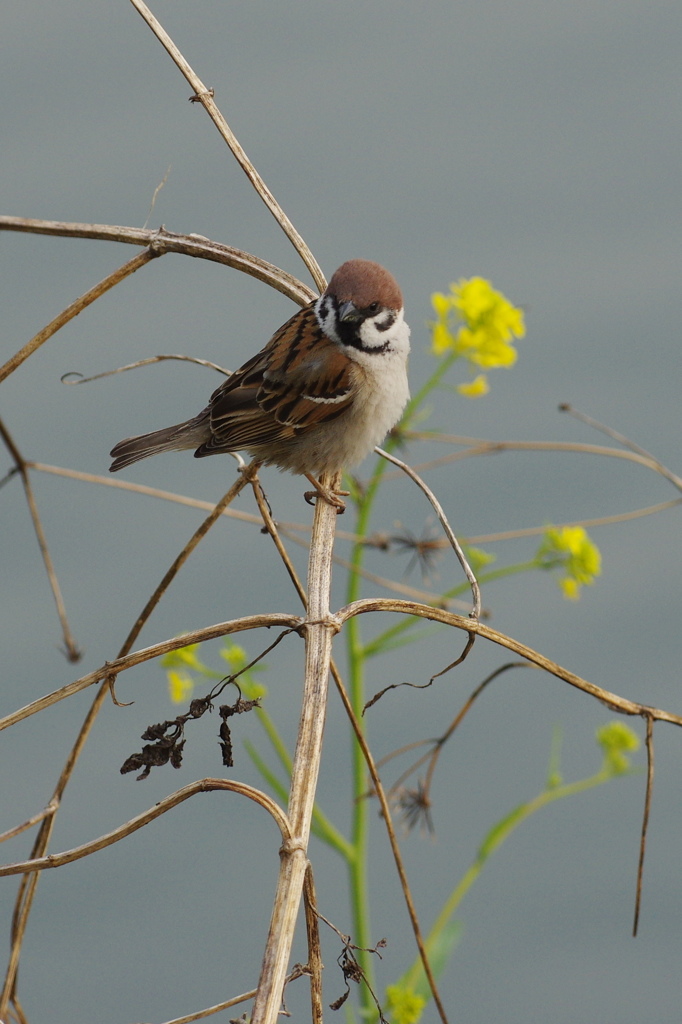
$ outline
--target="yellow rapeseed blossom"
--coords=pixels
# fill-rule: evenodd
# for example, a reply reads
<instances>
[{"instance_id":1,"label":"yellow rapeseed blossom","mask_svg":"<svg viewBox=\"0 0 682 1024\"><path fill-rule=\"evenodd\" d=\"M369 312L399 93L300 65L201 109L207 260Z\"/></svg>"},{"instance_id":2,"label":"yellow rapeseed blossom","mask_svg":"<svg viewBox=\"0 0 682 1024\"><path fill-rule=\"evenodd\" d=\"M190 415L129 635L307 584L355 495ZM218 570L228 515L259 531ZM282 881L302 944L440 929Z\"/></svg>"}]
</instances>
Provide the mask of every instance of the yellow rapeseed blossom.
<instances>
[{"instance_id":1,"label":"yellow rapeseed blossom","mask_svg":"<svg viewBox=\"0 0 682 1024\"><path fill-rule=\"evenodd\" d=\"M220 654L223 659L228 662L230 668L234 671L240 671L247 663L248 659L245 649L236 644L227 644L221 649Z\"/></svg>"},{"instance_id":2,"label":"yellow rapeseed blossom","mask_svg":"<svg viewBox=\"0 0 682 1024\"><path fill-rule=\"evenodd\" d=\"M245 697L252 700L266 695L268 691L266 686L258 682L253 674L260 671L266 666L262 665L256 665L249 670L239 675L237 682ZM220 652L220 656L229 664L231 674L241 673L250 660L249 656L244 648L237 644L226 642Z\"/></svg>"},{"instance_id":3,"label":"yellow rapeseed blossom","mask_svg":"<svg viewBox=\"0 0 682 1024\"><path fill-rule=\"evenodd\" d=\"M457 392L467 397L480 397L486 395L490 389L487 378L485 374L479 374L473 380L461 384L457 386Z\"/></svg>"},{"instance_id":4,"label":"yellow rapeseed blossom","mask_svg":"<svg viewBox=\"0 0 682 1024\"><path fill-rule=\"evenodd\" d=\"M160 659L161 666L165 668L170 668L183 665L201 672L205 667L198 657L197 653L201 645L200 642L183 647L171 652Z\"/></svg>"},{"instance_id":5,"label":"yellow rapeseed blossom","mask_svg":"<svg viewBox=\"0 0 682 1024\"><path fill-rule=\"evenodd\" d=\"M502 293L494 289L490 282L479 276L452 283L449 294L435 292L430 299L437 318L432 324L432 352L438 356L449 354L466 358L473 366L486 369L513 366L518 355L512 343L514 338L522 338L525 334L523 310L512 305ZM478 397L488 392L488 386L484 375L479 375L472 383L461 385L457 390L469 397Z\"/></svg>"},{"instance_id":6,"label":"yellow rapeseed blossom","mask_svg":"<svg viewBox=\"0 0 682 1024\"><path fill-rule=\"evenodd\" d=\"M474 328L463 327L459 330L456 338L455 351L466 358L473 364L487 369L512 366L516 361L518 354L508 339L507 341L486 325Z\"/></svg>"},{"instance_id":7,"label":"yellow rapeseed blossom","mask_svg":"<svg viewBox=\"0 0 682 1024\"><path fill-rule=\"evenodd\" d=\"M440 356L455 349L456 342L456 337L451 333L446 320L440 320L432 324L432 350L435 355Z\"/></svg>"},{"instance_id":8,"label":"yellow rapeseed blossom","mask_svg":"<svg viewBox=\"0 0 682 1024\"><path fill-rule=\"evenodd\" d=\"M520 338L526 335L522 310L513 306L503 294L493 288L490 282L480 277L474 277L470 279L461 279L457 284L450 285L453 296L452 303L464 322L472 328L483 327L507 341L514 337Z\"/></svg>"},{"instance_id":9,"label":"yellow rapeseed blossom","mask_svg":"<svg viewBox=\"0 0 682 1024\"><path fill-rule=\"evenodd\" d=\"M538 561L543 568L554 568L559 567L564 571L558 582L566 598L574 600L579 599L581 586L593 584L595 578L601 574L601 556L599 550L582 527L548 528L537 554Z\"/></svg>"},{"instance_id":10,"label":"yellow rapeseed blossom","mask_svg":"<svg viewBox=\"0 0 682 1024\"><path fill-rule=\"evenodd\" d=\"M386 993L387 1005L386 1009L390 1013L392 1024L417 1024L421 1017L426 1001L423 997L414 992L399 985L387 986Z\"/></svg>"},{"instance_id":11,"label":"yellow rapeseed blossom","mask_svg":"<svg viewBox=\"0 0 682 1024\"><path fill-rule=\"evenodd\" d=\"M432 294L431 300L434 310L440 319L445 319L449 314L452 307L452 301L450 297L437 292Z\"/></svg>"},{"instance_id":12,"label":"yellow rapeseed blossom","mask_svg":"<svg viewBox=\"0 0 682 1024\"><path fill-rule=\"evenodd\" d=\"M191 698L194 688L194 682L191 676L186 672L181 669L170 669L167 673L167 679L169 691L169 695L172 702L178 704L184 703Z\"/></svg>"},{"instance_id":13,"label":"yellow rapeseed blossom","mask_svg":"<svg viewBox=\"0 0 682 1024\"><path fill-rule=\"evenodd\" d=\"M174 703L183 703L191 698L194 687L194 682L188 670L204 673L206 669L197 654L202 644L190 644L171 652L160 659L160 664L166 671L170 699Z\"/></svg>"},{"instance_id":14,"label":"yellow rapeseed blossom","mask_svg":"<svg viewBox=\"0 0 682 1024\"><path fill-rule=\"evenodd\" d=\"M619 721L613 721L599 728L596 734L596 738L604 753L604 769L613 774L621 774L631 767L627 753L638 749L640 744L639 737L628 725Z\"/></svg>"}]
</instances>

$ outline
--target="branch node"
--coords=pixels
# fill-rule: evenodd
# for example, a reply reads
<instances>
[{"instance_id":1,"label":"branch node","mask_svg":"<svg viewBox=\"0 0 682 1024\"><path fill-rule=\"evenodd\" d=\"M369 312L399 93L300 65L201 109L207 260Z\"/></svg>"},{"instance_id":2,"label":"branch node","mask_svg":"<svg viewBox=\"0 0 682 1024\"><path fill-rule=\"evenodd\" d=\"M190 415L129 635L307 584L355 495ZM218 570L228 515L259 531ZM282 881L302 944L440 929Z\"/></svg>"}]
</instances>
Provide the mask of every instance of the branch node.
<instances>
[{"instance_id":1,"label":"branch node","mask_svg":"<svg viewBox=\"0 0 682 1024\"><path fill-rule=\"evenodd\" d=\"M166 250L166 246L165 242L166 238L166 232L165 225L161 224L155 231L151 233L147 249L151 256L156 257L164 254Z\"/></svg>"},{"instance_id":2,"label":"branch node","mask_svg":"<svg viewBox=\"0 0 682 1024\"><path fill-rule=\"evenodd\" d=\"M306 635L310 627L317 626L322 626L329 629L335 635L339 633L343 625L343 621L337 616L330 614L324 618L312 620L306 620L302 622L297 631L302 635Z\"/></svg>"},{"instance_id":3,"label":"branch node","mask_svg":"<svg viewBox=\"0 0 682 1024\"><path fill-rule=\"evenodd\" d=\"M189 103L201 103L203 104L206 99L213 99L215 95L215 91L213 87L209 88L197 89L193 95L188 98Z\"/></svg>"},{"instance_id":4,"label":"branch node","mask_svg":"<svg viewBox=\"0 0 682 1024\"><path fill-rule=\"evenodd\" d=\"M286 839L285 839L280 847L279 852L281 858L287 857L292 855L298 851L305 853L307 852L307 845L301 837L291 837Z\"/></svg>"}]
</instances>

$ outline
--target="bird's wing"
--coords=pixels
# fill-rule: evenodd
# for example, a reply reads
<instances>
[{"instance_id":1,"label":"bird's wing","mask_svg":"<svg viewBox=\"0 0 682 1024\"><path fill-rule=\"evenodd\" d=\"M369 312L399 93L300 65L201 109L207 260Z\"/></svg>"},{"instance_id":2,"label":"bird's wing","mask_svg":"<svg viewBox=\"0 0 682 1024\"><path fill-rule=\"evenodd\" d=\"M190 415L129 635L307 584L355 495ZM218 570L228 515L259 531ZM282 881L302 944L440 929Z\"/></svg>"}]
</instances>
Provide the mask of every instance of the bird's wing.
<instances>
[{"instance_id":1,"label":"bird's wing","mask_svg":"<svg viewBox=\"0 0 682 1024\"><path fill-rule=\"evenodd\" d=\"M354 398L354 363L320 330L312 304L298 312L279 329L265 348L249 360L213 393L209 406L211 438L201 449L206 454L275 443L294 437L336 418L349 408Z\"/></svg>"}]
</instances>

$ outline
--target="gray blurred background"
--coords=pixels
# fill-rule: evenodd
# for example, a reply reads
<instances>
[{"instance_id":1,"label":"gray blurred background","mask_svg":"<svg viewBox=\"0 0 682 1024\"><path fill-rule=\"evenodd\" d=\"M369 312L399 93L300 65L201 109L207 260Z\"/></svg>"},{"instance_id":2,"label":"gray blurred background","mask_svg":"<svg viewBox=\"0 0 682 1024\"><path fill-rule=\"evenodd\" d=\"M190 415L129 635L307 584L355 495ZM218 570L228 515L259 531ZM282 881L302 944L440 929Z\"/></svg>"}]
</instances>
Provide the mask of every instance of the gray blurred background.
<instances>
[{"instance_id":1,"label":"gray blurred background","mask_svg":"<svg viewBox=\"0 0 682 1024\"><path fill-rule=\"evenodd\" d=\"M462 276L482 274L526 310L528 330L516 369L493 373L491 396L475 403L445 391L434 399L430 427L486 438L603 442L602 436L556 412L565 400L628 435L679 472L679 325L682 12L673 0L345 2L163 2L154 11L207 84L244 146L328 274L349 256L378 259L399 278L413 332L412 385L418 388L435 365L429 351L430 294ZM149 222L245 248L307 280L301 264L156 40L126 0L63 0L59 4L4 0L0 64L3 214L143 226L157 185L171 169ZM682 736L666 726L656 728L657 773L638 939L631 932L644 778L636 775L549 808L522 827L492 860L460 910L465 936L441 982L451 1019L472 1024L679 1021L682 920L679 788ZM42 877L26 940L19 992L30 1023L164 1021L246 990L256 982L278 863L275 830L254 807L222 793L189 802L116 847ZM2 388L2 417L26 458L104 475L115 441L195 414L217 382L209 370L170 363L72 389L59 383L66 371L89 375L157 353L183 352L237 367L294 311L288 300L245 277L204 261L166 255L85 311L16 372ZM59 652L60 632L18 478L1 489L2 715L112 658L155 584L203 517L201 512L107 488L36 474L33 482L82 661L71 667ZM574 605L547 574L510 578L483 590L493 625L609 690L679 713L679 512L670 512L592 531L603 552L603 577ZM543 786L553 726L563 728L565 778L581 778L599 767L593 731L613 713L552 678L525 672L505 677L486 692L443 757L434 795L435 842L413 834L403 846L420 913L427 928L492 824ZM676 496L662 478L623 460L528 452L471 460L428 476L461 536L623 512ZM66 849L109 830L195 778L220 774L216 716L193 725L182 770L158 769L145 784L117 772L148 723L174 716L162 670L153 663L118 680L124 710L107 703L66 794L51 850ZM268 540L251 527L224 519L199 549L145 629L138 647L229 617L298 606ZM113 243L2 234L2 359L6 359L66 305L136 251ZM89 690L2 734L3 830L43 807L95 691ZM396 690L367 716L377 756L411 739L437 735L475 685L505 657L481 641L464 667L426 691ZM400 976L415 953L380 821L373 821L373 937L389 941L377 970L380 990ZM126 479L215 501L234 473L232 460L194 460L184 452L141 463L125 472ZM293 637L267 658L268 708L289 741L295 736L303 646ZM324 809L347 827L349 733L332 692L319 798ZM449 661L461 640L445 634L368 667L369 693L398 678L422 681ZM349 929L344 871L332 854L312 843L321 909L343 932ZM396 520L419 535L429 514L423 499L402 482L389 485L372 527L391 531ZM278 519L311 521L299 481L268 470L263 480ZM256 721L243 720L237 731L235 776L259 784L241 739L261 740ZM325 937L327 1003L342 993L337 941ZM491 545L501 565L529 558L537 540ZM375 554L368 567L401 580L408 558ZM5 879L0 891L6 935L17 879ZM294 1019L307 1019L304 984L288 993ZM436 586L452 587L460 571L446 555ZM26 835L6 846L3 859L22 859L31 847ZM343 604L343 573L337 572L334 603ZM271 637L245 637L252 654ZM390 620L362 624L368 636ZM203 655L218 667L217 644ZM410 449L413 463L434 451Z\"/></svg>"}]
</instances>

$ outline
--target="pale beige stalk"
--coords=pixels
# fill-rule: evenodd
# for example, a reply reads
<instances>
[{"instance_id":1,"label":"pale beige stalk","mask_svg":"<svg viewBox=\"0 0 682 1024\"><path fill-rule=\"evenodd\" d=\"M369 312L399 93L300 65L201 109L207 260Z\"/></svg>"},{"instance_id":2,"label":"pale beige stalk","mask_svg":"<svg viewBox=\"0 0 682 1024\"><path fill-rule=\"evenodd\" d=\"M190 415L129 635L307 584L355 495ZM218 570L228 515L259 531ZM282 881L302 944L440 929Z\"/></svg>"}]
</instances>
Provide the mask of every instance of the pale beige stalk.
<instances>
[{"instance_id":1,"label":"pale beige stalk","mask_svg":"<svg viewBox=\"0 0 682 1024\"><path fill-rule=\"evenodd\" d=\"M339 628L329 612L332 554L337 511L325 501L317 501L310 550L307 582L308 604L306 623L306 658L303 703L292 773L288 815L292 838L280 850L281 863L279 879L251 1024L275 1024L280 1010L284 983L308 864L307 849L321 757L333 636ZM322 481L324 487L335 483L325 476Z\"/></svg>"}]
</instances>

